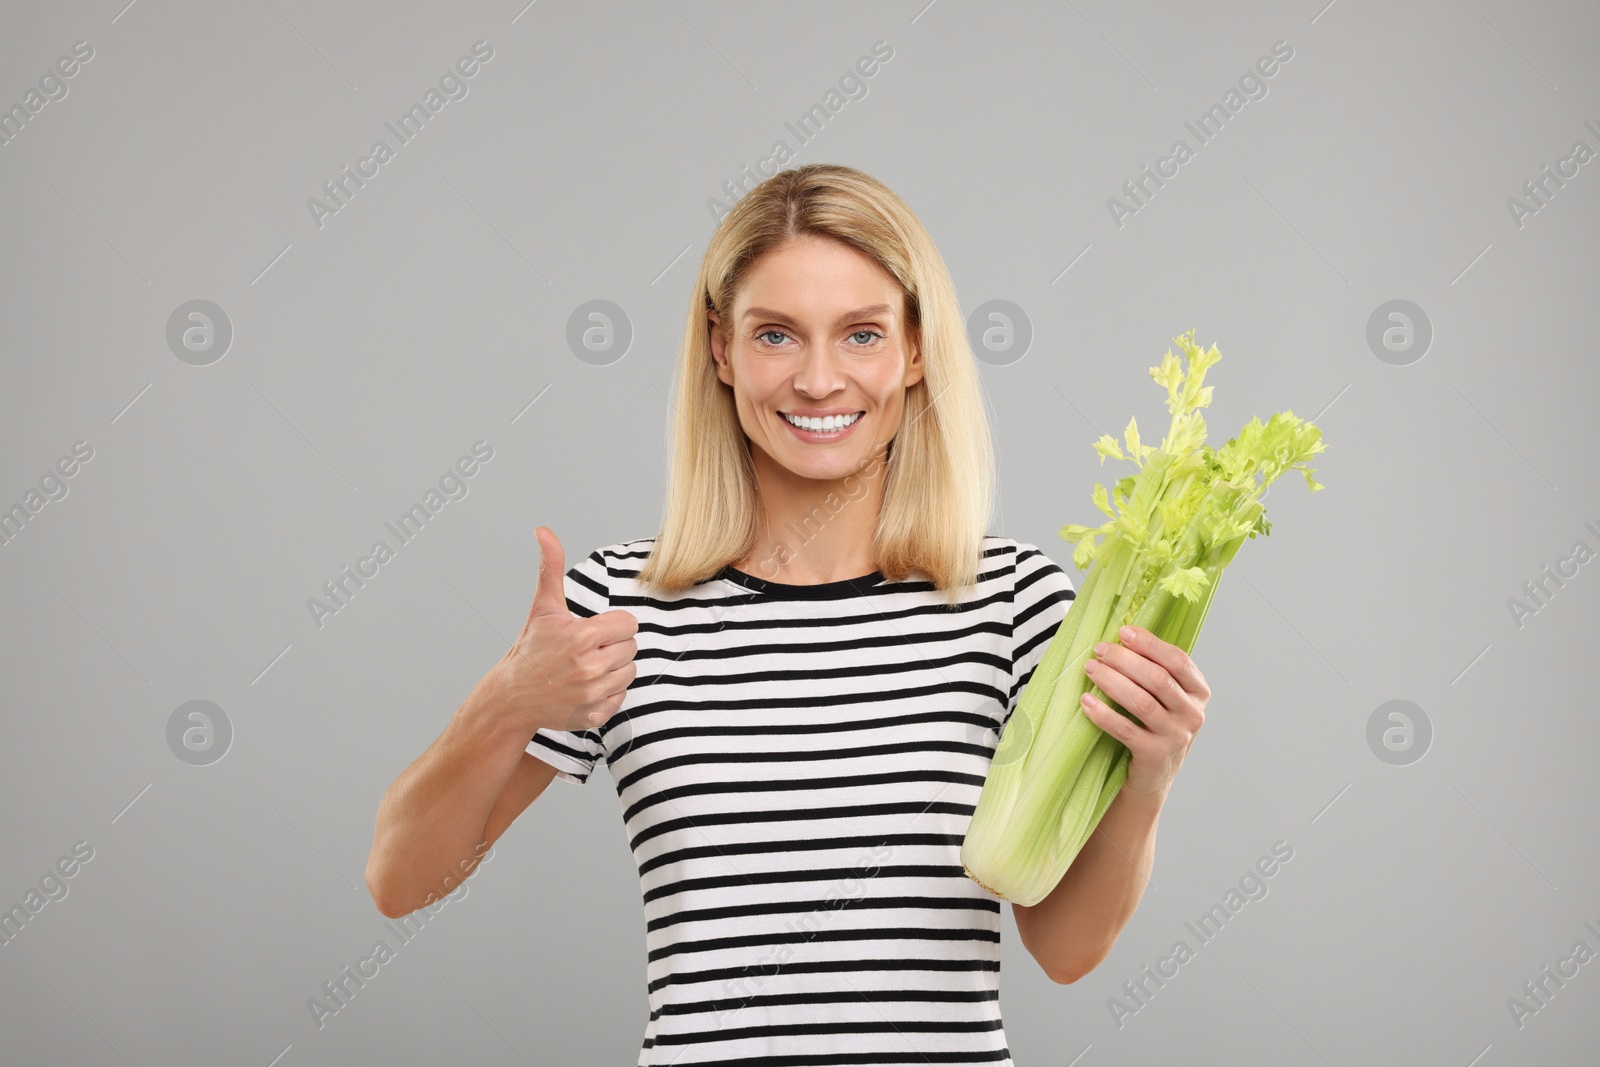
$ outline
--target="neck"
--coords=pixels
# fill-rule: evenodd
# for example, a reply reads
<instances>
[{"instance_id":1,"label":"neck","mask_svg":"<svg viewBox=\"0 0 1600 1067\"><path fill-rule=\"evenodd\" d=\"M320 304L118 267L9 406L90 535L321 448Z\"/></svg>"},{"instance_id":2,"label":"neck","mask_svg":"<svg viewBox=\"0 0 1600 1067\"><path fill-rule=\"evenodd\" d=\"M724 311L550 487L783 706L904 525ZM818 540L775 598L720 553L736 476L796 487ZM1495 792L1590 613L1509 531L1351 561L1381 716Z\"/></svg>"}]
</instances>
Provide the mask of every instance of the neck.
<instances>
[{"instance_id":1,"label":"neck","mask_svg":"<svg viewBox=\"0 0 1600 1067\"><path fill-rule=\"evenodd\" d=\"M812 585L865 576L878 568L872 541L883 499L886 469L881 448L856 472L832 481L799 477L756 448L752 453L757 477L760 523L756 549L737 568L762 579L785 584Z\"/></svg>"}]
</instances>

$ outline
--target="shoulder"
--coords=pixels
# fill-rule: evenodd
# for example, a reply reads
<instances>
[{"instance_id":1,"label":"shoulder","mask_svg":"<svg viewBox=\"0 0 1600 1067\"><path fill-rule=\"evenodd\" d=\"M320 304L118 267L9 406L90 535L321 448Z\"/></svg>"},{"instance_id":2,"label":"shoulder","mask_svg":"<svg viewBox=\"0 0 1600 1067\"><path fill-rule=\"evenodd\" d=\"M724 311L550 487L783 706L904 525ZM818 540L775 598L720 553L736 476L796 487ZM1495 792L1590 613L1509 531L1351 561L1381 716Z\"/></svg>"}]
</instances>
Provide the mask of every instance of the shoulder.
<instances>
[{"instance_id":1,"label":"shoulder","mask_svg":"<svg viewBox=\"0 0 1600 1067\"><path fill-rule=\"evenodd\" d=\"M635 577L650 553L655 539L653 537L617 542L596 548L577 564L577 568L597 577L603 577L612 580Z\"/></svg>"},{"instance_id":2,"label":"shoulder","mask_svg":"<svg viewBox=\"0 0 1600 1067\"><path fill-rule=\"evenodd\" d=\"M982 548L982 564L980 569L986 573L1002 571L1020 580L1040 572L1063 571L1060 566L1035 544L1008 537L990 534L985 536Z\"/></svg>"},{"instance_id":3,"label":"shoulder","mask_svg":"<svg viewBox=\"0 0 1600 1067\"><path fill-rule=\"evenodd\" d=\"M580 557L569 557L567 561L567 576L600 593L605 593L623 579L635 576L648 555L653 538L612 543L599 547Z\"/></svg>"},{"instance_id":4,"label":"shoulder","mask_svg":"<svg viewBox=\"0 0 1600 1067\"><path fill-rule=\"evenodd\" d=\"M595 550L609 563L625 562L637 568L649 556L656 538L650 537L619 542Z\"/></svg>"},{"instance_id":5,"label":"shoulder","mask_svg":"<svg viewBox=\"0 0 1600 1067\"><path fill-rule=\"evenodd\" d=\"M1006 584L1017 600L1038 601L1053 603L1071 599L1076 588L1065 569L1035 544L1001 536L989 535L984 538L982 573Z\"/></svg>"}]
</instances>

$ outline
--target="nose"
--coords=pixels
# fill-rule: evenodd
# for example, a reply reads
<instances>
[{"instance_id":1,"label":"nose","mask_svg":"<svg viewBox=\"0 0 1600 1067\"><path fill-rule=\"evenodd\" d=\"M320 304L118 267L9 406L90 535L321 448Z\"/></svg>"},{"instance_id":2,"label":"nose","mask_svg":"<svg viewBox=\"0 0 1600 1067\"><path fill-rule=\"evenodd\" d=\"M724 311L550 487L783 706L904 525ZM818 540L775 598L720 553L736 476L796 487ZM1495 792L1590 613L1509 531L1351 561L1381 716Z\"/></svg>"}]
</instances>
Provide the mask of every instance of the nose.
<instances>
[{"instance_id":1,"label":"nose","mask_svg":"<svg viewBox=\"0 0 1600 1067\"><path fill-rule=\"evenodd\" d=\"M793 385L797 392L813 399L820 400L845 387L845 380L841 362L835 353L826 345L812 347L803 354L801 364L796 372Z\"/></svg>"}]
</instances>

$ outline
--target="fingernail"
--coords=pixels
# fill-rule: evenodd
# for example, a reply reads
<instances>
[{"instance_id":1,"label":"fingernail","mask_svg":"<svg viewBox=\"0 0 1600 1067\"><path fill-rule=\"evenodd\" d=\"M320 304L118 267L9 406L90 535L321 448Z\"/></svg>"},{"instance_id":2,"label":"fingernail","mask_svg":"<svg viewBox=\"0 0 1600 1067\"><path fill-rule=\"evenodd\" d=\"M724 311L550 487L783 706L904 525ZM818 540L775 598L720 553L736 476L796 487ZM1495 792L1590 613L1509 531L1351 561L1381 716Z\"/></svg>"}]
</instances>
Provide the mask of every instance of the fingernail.
<instances>
[{"instance_id":1,"label":"fingernail","mask_svg":"<svg viewBox=\"0 0 1600 1067\"><path fill-rule=\"evenodd\" d=\"M1103 656L1109 647L1107 643L1103 642L1098 642L1093 647L1094 653L1098 656Z\"/></svg>"},{"instance_id":2,"label":"fingernail","mask_svg":"<svg viewBox=\"0 0 1600 1067\"><path fill-rule=\"evenodd\" d=\"M1120 636L1125 644L1132 642L1136 636L1136 632L1132 626L1123 626L1120 631Z\"/></svg>"}]
</instances>

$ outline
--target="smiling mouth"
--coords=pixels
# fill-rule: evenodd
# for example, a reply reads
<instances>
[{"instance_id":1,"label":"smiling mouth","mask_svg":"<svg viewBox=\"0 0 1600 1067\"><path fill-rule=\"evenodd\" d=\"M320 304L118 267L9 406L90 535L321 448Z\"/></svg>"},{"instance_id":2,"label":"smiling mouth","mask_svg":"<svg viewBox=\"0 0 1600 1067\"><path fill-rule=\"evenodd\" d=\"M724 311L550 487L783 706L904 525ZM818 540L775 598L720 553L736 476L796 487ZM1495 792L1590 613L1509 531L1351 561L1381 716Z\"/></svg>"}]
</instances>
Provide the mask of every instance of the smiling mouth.
<instances>
[{"instance_id":1,"label":"smiling mouth","mask_svg":"<svg viewBox=\"0 0 1600 1067\"><path fill-rule=\"evenodd\" d=\"M797 428L813 432L832 432L845 429L854 424L865 413L860 411L845 415L831 415L823 417L796 416L780 411L780 416Z\"/></svg>"}]
</instances>

